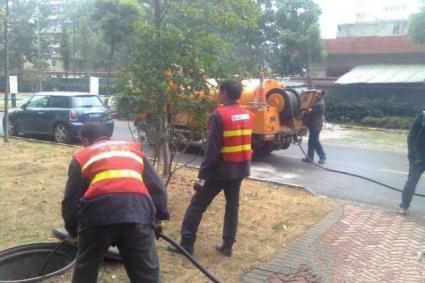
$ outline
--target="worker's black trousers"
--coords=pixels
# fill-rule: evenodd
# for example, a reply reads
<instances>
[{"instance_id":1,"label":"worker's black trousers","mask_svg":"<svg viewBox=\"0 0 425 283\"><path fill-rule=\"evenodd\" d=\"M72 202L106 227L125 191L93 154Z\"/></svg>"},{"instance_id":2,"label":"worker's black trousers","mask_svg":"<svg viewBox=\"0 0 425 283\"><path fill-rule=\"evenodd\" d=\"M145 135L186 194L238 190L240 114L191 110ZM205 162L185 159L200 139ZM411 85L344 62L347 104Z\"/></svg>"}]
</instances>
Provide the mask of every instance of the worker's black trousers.
<instances>
[{"instance_id":1,"label":"worker's black trousers","mask_svg":"<svg viewBox=\"0 0 425 283\"><path fill-rule=\"evenodd\" d=\"M414 194L418 183L422 174L424 173L425 169L425 162L424 162L417 164L412 163L414 162L409 162L409 171L408 178L404 187L402 194L402 201L400 205L401 209L402 208L408 209L412 200Z\"/></svg>"},{"instance_id":2,"label":"worker's black trousers","mask_svg":"<svg viewBox=\"0 0 425 283\"><path fill-rule=\"evenodd\" d=\"M159 265L155 242L155 236L153 226L133 223L126 223L124 224L118 224L102 226L96 226L85 229L78 234L78 242L79 248L72 283L92 283L97 282L97 278L100 265L102 263L105 253L112 244L117 245L127 273L132 283L155 283L160 282L159 275Z\"/></svg>"},{"instance_id":3,"label":"worker's black trousers","mask_svg":"<svg viewBox=\"0 0 425 283\"><path fill-rule=\"evenodd\" d=\"M195 193L192 198L189 206L186 211L181 228L182 240L189 242L194 242L196 238L196 234L204 212L215 197L223 190L226 200L223 233L223 242L230 245L235 242L238 221L239 199L239 195L242 179L236 180L221 181L217 180L207 180L203 188Z\"/></svg>"},{"instance_id":4,"label":"worker's black trousers","mask_svg":"<svg viewBox=\"0 0 425 283\"><path fill-rule=\"evenodd\" d=\"M315 160L314 159L314 152L316 151L318 155L321 160L325 160L326 159L326 155L320 142L319 138L321 130L310 130L309 133L308 148L308 152L307 154L311 161Z\"/></svg>"}]
</instances>

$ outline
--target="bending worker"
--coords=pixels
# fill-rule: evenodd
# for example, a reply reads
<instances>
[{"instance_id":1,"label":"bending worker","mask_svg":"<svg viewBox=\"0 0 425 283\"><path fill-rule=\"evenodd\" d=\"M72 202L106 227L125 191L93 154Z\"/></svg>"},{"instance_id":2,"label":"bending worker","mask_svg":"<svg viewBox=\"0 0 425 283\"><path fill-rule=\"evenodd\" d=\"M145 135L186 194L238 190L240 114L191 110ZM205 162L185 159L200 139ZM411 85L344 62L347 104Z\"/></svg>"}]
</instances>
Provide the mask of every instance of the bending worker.
<instances>
[{"instance_id":1,"label":"bending worker","mask_svg":"<svg viewBox=\"0 0 425 283\"><path fill-rule=\"evenodd\" d=\"M96 124L86 124L81 130L81 139L85 147L75 152L69 167L68 179L62 204L62 213L66 229L72 238L78 236L78 253L72 283L89 283L97 281L98 271L105 253L111 245L117 245L128 275L132 283L148 282L159 283L159 265L155 242L155 233L161 229L161 220L167 220L169 216L167 206L167 195L162 182L150 163L144 156L140 144L121 141L109 141L103 133L103 126Z\"/></svg>"},{"instance_id":2,"label":"bending worker","mask_svg":"<svg viewBox=\"0 0 425 283\"><path fill-rule=\"evenodd\" d=\"M252 154L251 147L251 138L253 119L252 115L235 102L241 97L242 88L241 84L232 80L226 80L219 85L219 102L225 106L218 107L209 120L206 152L198 174L198 178L194 186L195 193L192 198L189 206L186 211L181 228L181 244L189 253L193 254L196 235L203 213L215 197L223 190L226 200L223 233L223 242L216 246L216 250L226 256L232 256L232 247L235 241L238 221L239 199L240 188L242 180L250 174L250 163ZM168 250L172 252L179 252L173 247L169 246Z\"/></svg>"},{"instance_id":3,"label":"bending worker","mask_svg":"<svg viewBox=\"0 0 425 283\"><path fill-rule=\"evenodd\" d=\"M418 182L421 176L425 170L425 111L418 116L412 125L409 132L408 137L408 148L409 170L408 178L404 187L402 194L402 201L400 205L400 214L407 214Z\"/></svg>"}]
</instances>

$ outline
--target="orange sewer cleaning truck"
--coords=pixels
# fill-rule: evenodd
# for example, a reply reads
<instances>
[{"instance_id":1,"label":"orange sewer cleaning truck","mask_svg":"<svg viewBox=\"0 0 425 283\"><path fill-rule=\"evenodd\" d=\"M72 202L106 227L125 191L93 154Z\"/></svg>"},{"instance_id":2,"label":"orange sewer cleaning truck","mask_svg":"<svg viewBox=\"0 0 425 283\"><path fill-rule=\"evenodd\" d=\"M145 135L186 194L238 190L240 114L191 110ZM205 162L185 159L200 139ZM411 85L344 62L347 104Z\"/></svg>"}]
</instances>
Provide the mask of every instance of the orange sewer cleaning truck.
<instances>
[{"instance_id":1,"label":"orange sewer cleaning truck","mask_svg":"<svg viewBox=\"0 0 425 283\"><path fill-rule=\"evenodd\" d=\"M307 109L311 108L316 90L305 90L298 92L291 88L286 88L282 82L271 79L259 79L242 80L243 92L238 102L242 106L251 112L255 115L252 137L252 147L254 152L257 156L266 155L275 150L287 149L296 137L300 137L307 134L307 128L302 119L302 112ZM190 127L190 117L182 113L175 121L176 128L187 131ZM217 93L217 86L214 86L211 91L212 95Z\"/></svg>"}]
</instances>

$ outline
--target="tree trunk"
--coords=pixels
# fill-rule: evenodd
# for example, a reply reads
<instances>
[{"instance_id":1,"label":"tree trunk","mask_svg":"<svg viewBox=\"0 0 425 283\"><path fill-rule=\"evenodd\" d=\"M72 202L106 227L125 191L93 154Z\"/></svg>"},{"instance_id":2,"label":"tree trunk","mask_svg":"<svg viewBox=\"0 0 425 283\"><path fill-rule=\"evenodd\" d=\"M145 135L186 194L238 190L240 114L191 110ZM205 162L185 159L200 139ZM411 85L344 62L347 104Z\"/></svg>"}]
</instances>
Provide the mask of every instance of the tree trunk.
<instances>
[{"instance_id":1,"label":"tree trunk","mask_svg":"<svg viewBox=\"0 0 425 283\"><path fill-rule=\"evenodd\" d=\"M5 7L4 28L5 32L4 37L5 48L4 49L5 62L4 67L5 82L4 101L4 123L3 127L4 135L4 142L7 143L9 142L9 134L8 130L9 126L9 116L8 112L9 108L9 68L8 70L9 59L8 48L9 50L8 36L9 30L8 26L9 16L9 5L8 0L5 0Z\"/></svg>"},{"instance_id":2,"label":"tree trunk","mask_svg":"<svg viewBox=\"0 0 425 283\"><path fill-rule=\"evenodd\" d=\"M110 81L112 69L114 52L115 50L115 44L112 42L111 42L109 59L108 68L107 78L106 87L105 97L106 96L105 104L108 104L108 97L110 93Z\"/></svg>"},{"instance_id":3,"label":"tree trunk","mask_svg":"<svg viewBox=\"0 0 425 283\"><path fill-rule=\"evenodd\" d=\"M66 91L69 91L69 87L68 72L68 68L70 67L66 66L68 67L64 67L65 75L65 81ZM67 60L66 58L65 60Z\"/></svg>"},{"instance_id":4,"label":"tree trunk","mask_svg":"<svg viewBox=\"0 0 425 283\"><path fill-rule=\"evenodd\" d=\"M161 5L160 0L154 0L154 10L155 22L155 26L158 30L160 28L161 22Z\"/></svg>"},{"instance_id":5,"label":"tree trunk","mask_svg":"<svg viewBox=\"0 0 425 283\"><path fill-rule=\"evenodd\" d=\"M168 116L166 111L162 120L162 125L164 137L164 141L162 146L163 160L163 175L168 177L170 173L170 161L171 161L170 157L169 138L169 133L167 116Z\"/></svg>"},{"instance_id":6,"label":"tree trunk","mask_svg":"<svg viewBox=\"0 0 425 283\"><path fill-rule=\"evenodd\" d=\"M161 114L160 123L160 127L162 134L163 132L164 138L161 147L162 151L163 163L163 175L168 177L170 173L170 161L171 163L169 144L169 133L168 124L167 105L163 105L164 108ZM155 25L158 36L160 36L161 20L161 0L154 0L154 7ZM159 66L159 70L163 70L162 66Z\"/></svg>"}]
</instances>

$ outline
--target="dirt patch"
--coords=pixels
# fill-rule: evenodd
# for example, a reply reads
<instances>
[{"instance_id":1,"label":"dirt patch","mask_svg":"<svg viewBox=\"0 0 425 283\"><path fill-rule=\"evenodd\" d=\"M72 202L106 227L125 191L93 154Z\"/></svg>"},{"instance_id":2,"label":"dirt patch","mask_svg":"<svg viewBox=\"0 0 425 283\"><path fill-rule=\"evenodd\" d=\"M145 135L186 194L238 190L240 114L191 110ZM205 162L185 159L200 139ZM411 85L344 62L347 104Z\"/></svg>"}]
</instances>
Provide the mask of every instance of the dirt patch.
<instances>
[{"instance_id":1,"label":"dirt patch","mask_svg":"<svg viewBox=\"0 0 425 283\"><path fill-rule=\"evenodd\" d=\"M234 255L229 259L218 255L213 246L220 241L224 210L224 198L222 194L214 201L205 214L200 227L195 249L195 257L224 282L236 282L242 272L246 271L271 259L276 252L284 247L292 240L307 230L329 212L332 206L331 202L324 198L317 198L302 190L297 190L256 181L244 181L241 191L240 210L240 222L238 232L238 241L235 245ZM46 241L55 241L51 235L51 228L63 226L60 211L60 205L67 176L67 171L73 148L13 140L10 144L0 143L0 190L2 194L0 201L0 249L24 243ZM172 219L163 225L165 233L178 240L181 221L192 194L192 185L196 175L196 170L182 169L172 180L169 187L169 205ZM181 256L167 253L165 241L157 241L161 264L161 276L163 282L207 282L207 280ZM104 265L101 269L99 282L128 282L123 265ZM68 272L65 276L47 282L69 282L71 276Z\"/></svg>"}]
</instances>

